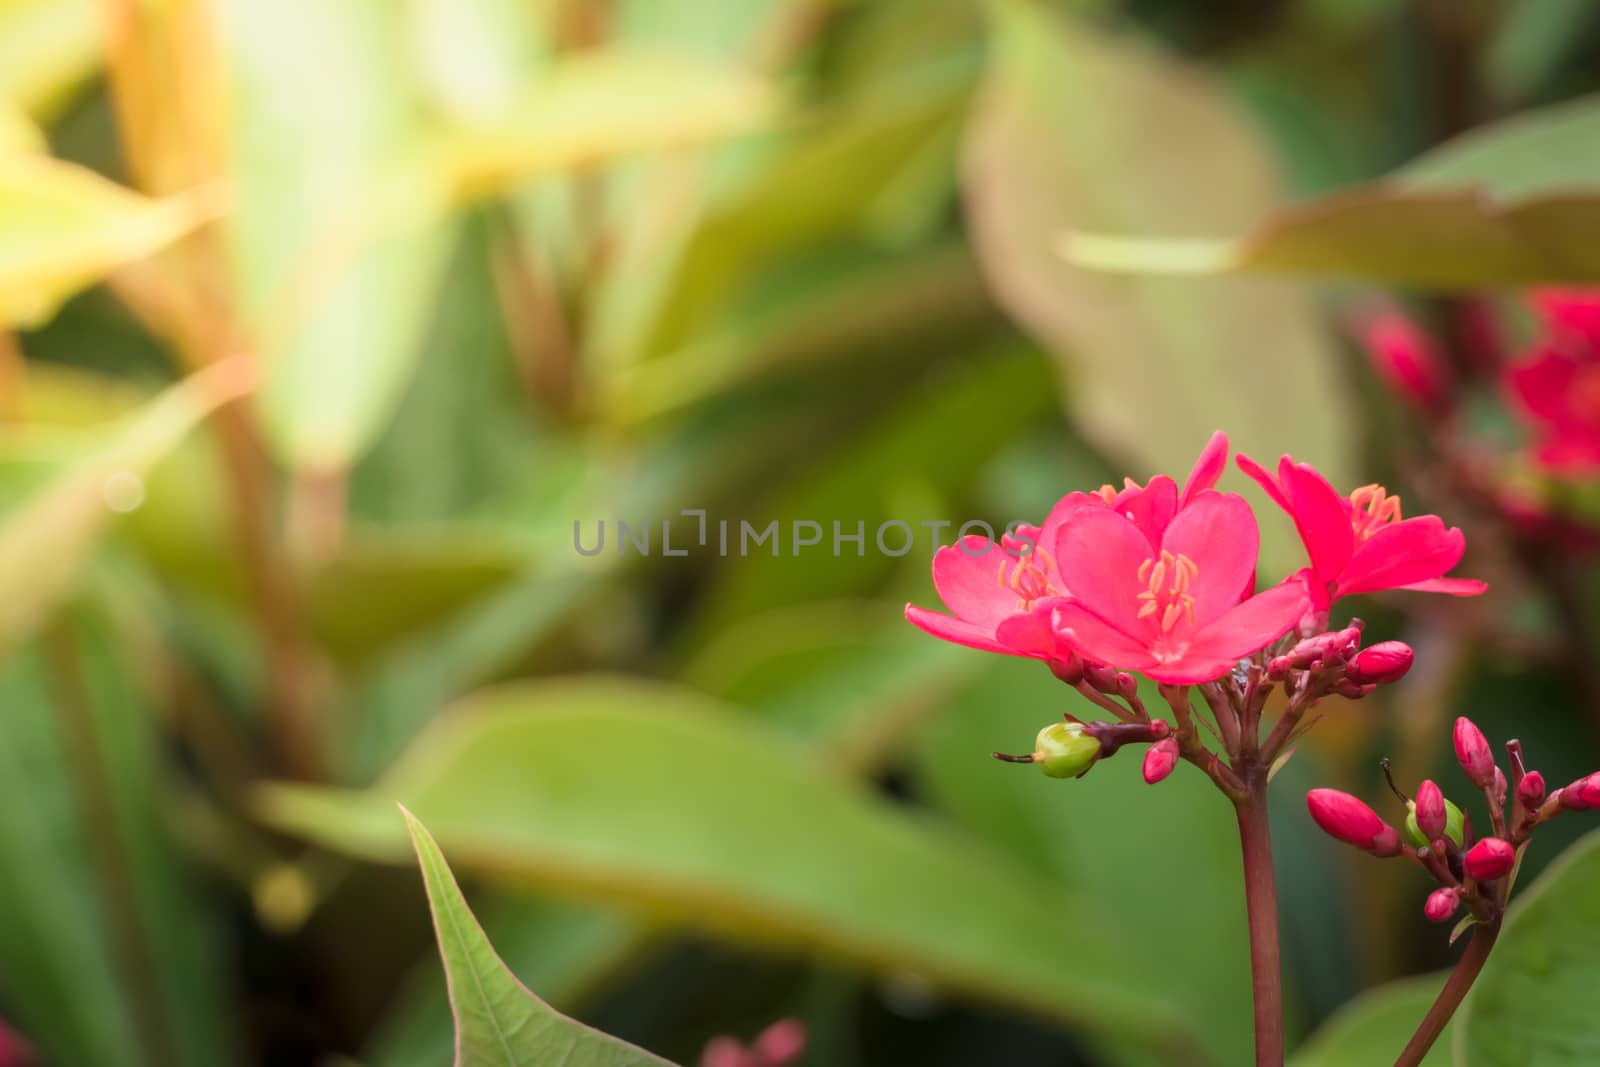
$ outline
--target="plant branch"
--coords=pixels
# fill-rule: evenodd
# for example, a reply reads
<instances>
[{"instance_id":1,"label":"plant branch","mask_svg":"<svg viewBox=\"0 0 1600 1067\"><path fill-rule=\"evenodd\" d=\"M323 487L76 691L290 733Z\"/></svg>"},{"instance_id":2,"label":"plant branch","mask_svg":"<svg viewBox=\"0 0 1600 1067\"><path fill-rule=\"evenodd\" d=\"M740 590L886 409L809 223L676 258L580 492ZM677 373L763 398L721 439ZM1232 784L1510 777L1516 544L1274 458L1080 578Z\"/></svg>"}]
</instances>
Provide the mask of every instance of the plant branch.
<instances>
[{"instance_id":1,"label":"plant branch","mask_svg":"<svg viewBox=\"0 0 1600 1067\"><path fill-rule=\"evenodd\" d=\"M1492 922L1476 926L1468 946L1452 971L1445 985L1395 1063L1395 1067L1418 1067L1446 1026L1482 969L1499 934L1500 920L1497 916Z\"/></svg>"},{"instance_id":2,"label":"plant branch","mask_svg":"<svg viewBox=\"0 0 1600 1067\"><path fill-rule=\"evenodd\" d=\"M1267 804L1267 766L1253 763L1243 768L1247 791L1245 798L1234 803L1239 827L1249 929L1254 1011L1255 1067L1283 1067L1284 1043L1278 916Z\"/></svg>"}]
</instances>

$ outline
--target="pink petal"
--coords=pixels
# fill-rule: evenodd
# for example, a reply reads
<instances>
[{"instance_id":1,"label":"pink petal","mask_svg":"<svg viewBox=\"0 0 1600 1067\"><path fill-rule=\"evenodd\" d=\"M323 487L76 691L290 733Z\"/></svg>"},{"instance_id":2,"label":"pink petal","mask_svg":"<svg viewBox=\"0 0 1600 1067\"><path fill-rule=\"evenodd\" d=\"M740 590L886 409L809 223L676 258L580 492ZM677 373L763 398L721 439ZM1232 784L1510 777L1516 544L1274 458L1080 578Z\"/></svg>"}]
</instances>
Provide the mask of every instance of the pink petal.
<instances>
[{"instance_id":1,"label":"pink petal","mask_svg":"<svg viewBox=\"0 0 1600 1067\"><path fill-rule=\"evenodd\" d=\"M1282 462L1279 471L1281 484L1292 506L1291 514L1315 572L1324 581L1336 580L1351 558L1355 536L1352 528L1349 501L1339 494L1323 476L1308 465Z\"/></svg>"},{"instance_id":2,"label":"pink petal","mask_svg":"<svg viewBox=\"0 0 1600 1067\"><path fill-rule=\"evenodd\" d=\"M1570 391L1580 371L1578 362L1544 347L1533 357L1514 365L1505 375L1505 383L1515 402L1535 420L1560 424L1570 421Z\"/></svg>"},{"instance_id":3,"label":"pink petal","mask_svg":"<svg viewBox=\"0 0 1600 1067\"><path fill-rule=\"evenodd\" d=\"M1181 662L1193 660L1200 662L1222 661L1232 663L1271 644L1290 630L1311 604L1303 583L1290 580L1243 601L1194 634Z\"/></svg>"},{"instance_id":4,"label":"pink petal","mask_svg":"<svg viewBox=\"0 0 1600 1067\"><path fill-rule=\"evenodd\" d=\"M1486 582L1473 579L1449 578L1435 578L1405 585L1398 588L1410 591L1437 593L1458 596L1474 596L1483 594L1489 588Z\"/></svg>"},{"instance_id":5,"label":"pink petal","mask_svg":"<svg viewBox=\"0 0 1600 1067\"><path fill-rule=\"evenodd\" d=\"M1123 670L1144 670L1155 662L1150 651L1143 641L1134 638L1097 616L1080 602L1069 599L1057 604L1054 610L1053 625L1063 641L1082 657Z\"/></svg>"},{"instance_id":6,"label":"pink petal","mask_svg":"<svg viewBox=\"0 0 1600 1067\"><path fill-rule=\"evenodd\" d=\"M1054 609L1059 605L1066 602L1064 598L1044 598L1033 603L1028 612L1016 614L1000 623L996 630L995 637L1005 650L1018 655L1044 659L1065 659L1072 649L1055 630L1053 625Z\"/></svg>"},{"instance_id":7,"label":"pink petal","mask_svg":"<svg viewBox=\"0 0 1600 1067\"><path fill-rule=\"evenodd\" d=\"M1241 453L1236 456L1235 461L1240 470L1258 483L1276 505L1285 512L1292 515L1292 510L1288 501L1273 475L1247 455ZM1281 460L1288 460L1290 457L1284 456Z\"/></svg>"},{"instance_id":8,"label":"pink petal","mask_svg":"<svg viewBox=\"0 0 1600 1067\"><path fill-rule=\"evenodd\" d=\"M1229 445L1226 434L1219 430L1213 434L1200 454L1184 485L1179 507L1186 507L1199 492L1213 488L1225 469Z\"/></svg>"},{"instance_id":9,"label":"pink petal","mask_svg":"<svg viewBox=\"0 0 1600 1067\"><path fill-rule=\"evenodd\" d=\"M1600 292L1592 288L1546 288L1534 292L1530 297L1530 303L1539 311L1547 330L1567 335L1573 340L1600 347Z\"/></svg>"},{"instance_id":10,"label":"pink petal","mask_svg":"<svg viewBox=\"0 0 1600 1067\"><path fill-rule=\"evenodd\" d=\"M1533 450L1533 457L1536 463L1545 470L1556 474L1575 475L1590 473L1600 468L1600 438L1589 431L1557 431L1557 435L1546 438Z\"/></svg>"},{"instance_id":11,"label":"pink petal","mask_svg":"<svg viewBox=\"0 0 1600 1067\"><path fill-rule=\"evenodd\" d=\"M1194 600L1195 625L1202 627L1238 603L1253 577L1257 556L1259 536L1253 513L1245 500L1236 494L1206 490L1196 496L1192 503L1181 511L1168 528L1161 547L1177 555L1185 555L1196 564L1196 572L1187 590Z\"/></svg>"},{"instance_id":12,"label":"pink petal","mask_svg":"<svg viewBox=\"0 0 1600 1067\"><path fill-rule=\"evenodd\" d=\"M1335 592L1338 597L1403 587L1439 577L1456 565L1464 551L1464 536L1458 528L1446 528L1438 516L1426 515L1383 527L1358 547L1339 579Z\"/></svg>"},{"instance_id":13,"label":"pink petal","mask_svg":"<svg viewBox=\"0 0 1600 1067\"><path fill-rule=\"evenodd\" d=\"M996 638L993 628L985 628L951 616L908 604L905 610L905 616L908 621L930 635L964 646L980 650L1005 654L1014 654L1011 648Z\"/></svg>"},{"instance_id":14,"label":"pink petal","mask_svg":"<svg viewBox=\"0 0 1600 1067\"><path fill-rule=\"evenodd\" d=\"M1154 553L1144 535L1127 519L1109 510L1081 509L1061 527L1056 546L1056 563L1066 587L1091 612L1132 629L1139 603L1138 594L1146 590L1148 583L1139 579L1138 570Z\"/></svg>"},{"instance_id":15,"label":"pink petal","mask_svg":"<svg viewBox=\"0 0 1600 1067\"><path fill-rule=\"evenodd\" d=\"M1172 479L1164 475L1157 475L1142 490L1129 494L1114 509L1124 515L1144 534L1153 552L1161 543L1162 536L1178 509L1178 489Z\"/></svg>"},{"instance_id":16,"label":"pink petal","mask_svg":"<svg viewBox=\"0 0 1600 1067\"><path fill-rule=\"evenodd\" d=\"M1017 592L999 582L999 570L1003 562L1008 569L1016 562L998 546L981 536L971 535L964 539L964 546L954 545L941 547L935 554L932 567L934 585L944 603L955 616L992 631L995 625L1017 611Z\"/></svg>"}]
</instances>

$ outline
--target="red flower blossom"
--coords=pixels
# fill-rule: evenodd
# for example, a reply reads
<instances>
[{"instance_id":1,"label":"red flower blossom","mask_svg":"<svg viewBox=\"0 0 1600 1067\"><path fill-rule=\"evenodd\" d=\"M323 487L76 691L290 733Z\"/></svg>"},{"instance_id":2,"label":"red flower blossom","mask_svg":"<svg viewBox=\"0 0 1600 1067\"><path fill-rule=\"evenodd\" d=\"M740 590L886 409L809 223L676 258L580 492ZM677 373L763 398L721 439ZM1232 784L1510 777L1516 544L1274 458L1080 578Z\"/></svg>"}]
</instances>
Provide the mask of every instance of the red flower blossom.
<instances>
[{"instance_id":1,"label":"red flower blossom","mask_svg":"<svg viewBox=\"0 0 1600 1067\"><path fill-rule=\"evenodd\" d=\"M1478 595L1488 587L1481 581L1441 577L1459 561L1464 550L1464 537L1459 529L1446 527L1436 515L1402 519L1400 497L1389 495L1381 485L1365 485L1344 498L1312 466L1281 457L1276 478L1248 456L1237 456L1238 467L1261 485L1271 499L1292 518L1312 564L1307 581L1314 607L1321 611L1342 596L1393 589L1446 593L1459 596Z\"/></svg>"},{"instance_id":2,"label":"red flower blossom","mask_svg":"<svg viewBox=\"0 0 1600 1067\"><path fill-rule=\"evenodd\" d=\"M1207 490L1196 493L1152 539L1145 528L1107 509L1080 508L1063 523L1055 543L1057 563L1071 595L1054 607L1054 626L1082 657L1123 670L1138 671L1158 681L1181 684L1209 681L1229 672L1239 660L1283 636L1304 613L1308 598L1298 579L1251 597L1259 536L1250 508L1240 496Z\"/></svg>"},{"instance_id":3,"label":"red flower blossom","mask_svg":"<svg viewBox=\"0 0 1600 1067\"><path fill-rule=\"evenodd\" d=\"M1370 363L1389 388L1412 406L1425 413L1438 414L1448 411L1451 405L1452 382L1447 362L1431 337L1395 307L1383 307L1359 323L1360 332Z\"/></svg>"},{"instance_id":4,"label":"red flower blossom","mask_svg":"<svg viewBox=\"0 0 1600 1067\"><path fill-rule=\"evenodd\" d=\"M1535 433L1533 460L1545 468L1562 473L1582 473L1600 470L1600 290L1546 290L1534 294L1531 300L1542 321L1543 332L1530 351L1506 372L1505 385L1513 402Z\"/></svg>"},{"instance_id":5,"label":"red flower blossom","mask_svg":"<svg viewBox=\"0 0 1600 1067\"><path fill-rule=\"evenodd\" d=\"M907 604L906 619L933 636L982 650L1056 661L1069 661L1073 652L1051 625L1053 608L1070 591L1050 553L1063 524L1079 510L1092 509L1124 517L1156 543L1180 509L1216 483L1227 461L1228 438L1219 431L1207 443L1181 491L1171 478L1160 474L1143 487L1129 479L1120 491L1108 485L1093 493L1074 492L1059 500L1041 526L1023 526L1002 538L999 549L981 536L969 536L960 544L941 547L935 554L932 571L935 586L950 615Z\"/></svg>"}]
</instances>

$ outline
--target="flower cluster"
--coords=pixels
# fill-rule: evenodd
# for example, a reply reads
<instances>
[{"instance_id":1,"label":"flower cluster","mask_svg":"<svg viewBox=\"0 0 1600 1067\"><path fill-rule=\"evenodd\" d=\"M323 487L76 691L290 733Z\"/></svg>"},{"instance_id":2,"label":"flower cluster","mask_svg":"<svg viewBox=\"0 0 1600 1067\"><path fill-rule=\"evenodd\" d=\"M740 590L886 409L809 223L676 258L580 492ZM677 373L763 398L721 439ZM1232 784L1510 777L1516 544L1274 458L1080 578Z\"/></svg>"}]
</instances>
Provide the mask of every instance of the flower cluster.
<instances>
[{"instance_id":1,"label":"flower cluster","mask_svg":"<svg viewBox=\"0 0 1600 1067\"><path fill-rule=\"evenodd\" d=\"M1212 437L1182 485L1166 476L1064 496L1039 526L1021 526L994 545L973 537L937 550L933 562L933 581L949 615L908 604L907 619L936 637L982 650L1037 659L1118 721L1087 724L1073 717L1041 732L1033 752L1007 760L1041 763L1047 774L1075 777L1126 743L1151 744L1143 769L1147 782L1161 781L1181 757L1201 766L1231 796L1243 792L1242 762L1271 764L1299 734L1304 714L1326 694L1357 698L1406 673L1411 649L1392 642L1361 649L1361 622L1328 630L1331 605L1345 596L1398 589L1472 596L1485 590L1482 582L1445 576L1464 554L1464 537L1435 516L1403 517L1400 498L1373 484L1343 495L1312 467L1282 456L1274 473L1243 454L1236 462L1291 519L1306 549L1309 565L1271 585L1257 583L1259 533L1255 515L1243 496L1215 489L1227 463L1229 442L1220 431ZM1202 743L1189 700L1194 689L1210 708L1227 763ZM1133 674L1157 681L1176 722L1151 719ZM1264 744L1256 736L1269 694L1281 686L1288 705Z\"/></svg>"},{"instance_id":2,"label":"flower cluster","mask_svg":"<svg viewBox=\"0 0 1600 1067\"><path fill-rule=\"evenodd\" d=\"M1475 838L1471 820L1430 780L1423 781L1411 799L1396 791L1407 810L1402 833L1355 796L1332 789L1314 789L1306 796L1311 816L1323 830L1339 840L1381 858L1404 856L1417 862L1439 885L1424 901L1424 913L1431 921L1444 922L1465 906L1471 922L1497 924L1506 907L1518 863L1535 829L1565 811L1586 811L1600 807L1600 771L1550 793L1540 771L1526 769L1519 741L1506 742L1511 777L1497 764L1485 735L1465 717L1457 719L1454 732L1455 755L1469 781L1485 796L1493 835Z\"/></svg>"},{"instance_id":3,"label":"flower cluster","mask_svg":"<svg viewBox=\"0 0 1600 1067\"><path fill-rule=\"evenodd\" d=\"M724 1035L713 1038L702 1052L698 1067L790 1067L799 1062L805 1051L807 1040L805 1027L799 1020L790 1018L777 1021L764 1030L747 1046L734 1037Z\"/></svg>"}]
</instances>

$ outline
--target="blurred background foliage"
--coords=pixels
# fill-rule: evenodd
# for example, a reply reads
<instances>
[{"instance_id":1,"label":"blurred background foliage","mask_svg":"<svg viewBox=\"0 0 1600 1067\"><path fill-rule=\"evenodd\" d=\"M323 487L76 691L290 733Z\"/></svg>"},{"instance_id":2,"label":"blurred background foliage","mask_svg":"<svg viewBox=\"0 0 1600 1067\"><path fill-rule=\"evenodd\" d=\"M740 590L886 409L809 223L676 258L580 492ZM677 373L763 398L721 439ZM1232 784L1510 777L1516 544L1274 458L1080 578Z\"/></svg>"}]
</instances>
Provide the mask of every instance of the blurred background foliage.
<instances>
[{"instance_id":1,"label":"blurred background foliage","mask_svg":"<svg viewBox=\"0 0 1600 1067\"><path fill-rule=\"evenodd\" d=\"M805 1019L816 1064L1114 1064L1243 1062L1249 989L1232 819L1193 774L1150 789L1119 764L1067 785L992 763L1069 705L1046 671L931 642L900 620L904 601L931 602L929 521L1036 519L1065 490L1185 468L1213 428L1262 459L1292 450L1345 487L1379 479L1469 530L1468 571L1495 586L1481 603L1364 603L1372 632L1413 642L1419 666L1402 685L1330 715L1276 785L1292 1032L1304 1036L1362 989L1444 964L1443 938L1420 922L1411 876L1332 849L1312 831L1299 797L1311 782L1377 795L1376 758L1387 753L1408 780L1439 773L1448 722L1469 710L1495 736L1517 735L1553 782L1594 769L1600 729L1591 658L1594 577L1579 558L1541 556L1440 477L1436 441L1374 378L1344 324L1385 285L1442 325L1468 293L1508 296L1531 282L1600 282L1600 9L1579 0L696 0L0 0L0 1015L48 1065L440 1064L451 1056L444 988L397 798L429 823L511 969L562 1009L683 1062L717 1032L750 1033L782 1013ZM684 510L781 529L781 552L717 553ZM1264 513L1263 575L1300 565L1290 530ZM1473 408L1473 431L1514 449L1513 422L1491 394ZM917 547L897 557L871 544L886 519L911 523ZM618 519L658 534L651 554L618 552ZM795 520L821 524L819 547L792 550Z\"/></svg>"}]
</instances>

